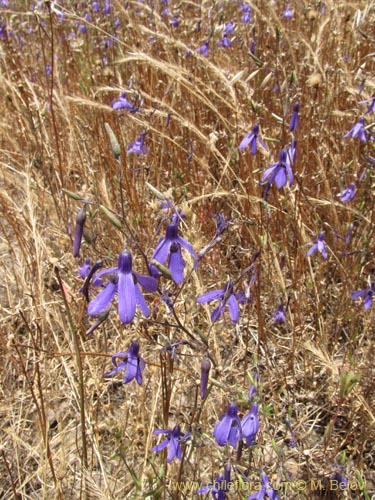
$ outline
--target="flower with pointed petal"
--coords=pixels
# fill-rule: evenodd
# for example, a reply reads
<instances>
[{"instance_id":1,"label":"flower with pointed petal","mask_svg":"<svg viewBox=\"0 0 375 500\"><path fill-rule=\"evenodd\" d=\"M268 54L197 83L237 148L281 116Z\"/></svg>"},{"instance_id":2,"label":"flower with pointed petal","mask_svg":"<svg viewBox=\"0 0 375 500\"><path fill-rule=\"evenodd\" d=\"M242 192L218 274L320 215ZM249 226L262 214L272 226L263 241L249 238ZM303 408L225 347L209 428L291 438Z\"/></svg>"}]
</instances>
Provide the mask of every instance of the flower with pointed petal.
<instances>
[{"instance_id":1,"label":"flower with pointed petal","mask_svg":"<svg viewBox=\"0 0 375 500\"><path fill-rule=\"evenodd\" d=\"M246 441L246 445L249 446L255 442L256 436L259 429L258 406L255 402L251 408L248 414L242 419L241 426L242 430L242 434Z\"/></svg>"},{"instance_id":2,"label":"flower with pointed petal","mask_svg":"<svg viewBox=\"0 0 375 500\"><path fill-rule=\"evenodd\" d=\"M154 434L166 434L166 439L160 444L155 446L152 450L154 452L158 452L169 446L168 451L167 462L170 463L175 457L181 461L182 455L182 450L180 445L181 439L186 436L180 431L179 426L175 426L173 430L163 429L158 429L154 431Z\"/></svg>"},{"instance_id":3,"label":"flower with pointed petal","mask_svg":"<svg viewBox=\"0 0 375 500\"><path fill-rule=\"evenodd\" d=\"M229 490L228 486L230 482L230 472L231 468L230 464L226 464L224 468L224 475L219 475L216 479L215 483L204 486L197 490L197 494L203 494L211 491L212 498L215 500L226 500L226 494Z\"/></svg>"},{"instance_id":4,"label":"flower with pointed petal","mask_svg":"<svg viewBox=\"0 0 375 500\"><path fill-rule=\"evenodd\" d=\"M293 172L291 166L292 161L293 163L293 157L295 154L295 147L294 150L287 149L282 149L279 154L279 161L266 169L261 179L261 183L266 183L265 192L265 198L266 198L271 185L275 183L277 188L280 189L285 186L289 179L289 186L292 186L294 178Z\"/></svg>"},{"instance_id":5,"label":"flower with pointed petal","mask_svg":"<svg viewBox=\"0 0 375 500\"><path fill-rule=\"evenodd\" d=\"M129 110L132 113L136 113L139 109L139 105L138 107L133 105L126 97L126 93L122 92L120 97L112 101L111 106L114 110L125 109Z\"/></svg>"},{"instance_id":6,"label":"flower with pointed petal","mask_svg":"<svg viewBox=\"0 0 375 500\"><path fill-rule=\"evenodd\" d=\"M139 352L140 346L137 341L132 341L128 351L115 353L112 357L112 362L115 367L112 371L109 372L104 375L105 377L109 377L114 375L120 371L125 370L125 374L123 379L123 383L126 384L135 379L140 386L142 383L142 372L145 368L145 364L144 360L140 357ZM118 365L117 362L118 357L122 360Z\"/></svg>"},{"instance_id":7,"label":"flower with pointed petal","mask_svg":"<svg viewBox=\"0 0 375 500\"><path fill-rule=\"evenodd\" d=\"M371 308L373 300L373 297L375 293L375 281L370 284L370 286L365 289L357 291L353 291L351 292L351 296L352 300L355 300L361 297L363 297L363 302L365 310L367 310Z\"/></svg>"},{"instance_id":8,"label":"flower with pointed petal","mask_svg":"<svg viewBox=\"0 0 375 500\"><path fill-rule=\"evenodd\" d=\"M259 142L263 148L267 151L269 151L268 147L267 146L259 135L259 125L256 123L253 127L251 131L244 137L238 147L239 150L245 149L246 147L250 145L250 150L252 155L255 155L257 151L257 141L260 141Z\"/></svg>"},{"instance_id":9,"label":"flower with pointed petal","mask_svg":"<svg viewBox=\"0 0 375 500\"><path fill-rule=\"evenodd\" d=\"M281 304L280 305L274 312L273 321L276 323L284 323L285 321L285 317L284 306L285 305Z\"/></svg>"},{"instance_id":10,"label":"flower with pointed petal","mask_svg":"<svg viewBox=\"0 0 375 500\"><path fill-rule=\"evenodd\" d=\"M237 405L230 404L228 408L227 413L221 415L220 420L215 426L213 434L217 442L221 446L228 444L232 446L232 447L236 447L238 441L242 436L241 427L241 423L240 419L237 414L238 409Z\"/></svg>"},{"instance_id":11,"label":"flower with pointed petal","mask_svg":"<svg viewBox=\"0 0 375 500\"><path fill-rule=\"evenodd\" d=\"M185 248L192 256L195 260L197 258L192 245L178 234L178 225L177 220L173 223L166 226L166 236L160 239L152 256L152 260L157 260L160 264L164 264L168 260L168 268L172 275L174 281L179 284L184 280L184 274L185 262L182 256L181 247ZM159 275L156 267L151 265L151 269L156 277Z\"/></svg>"},{"instance_id":12,"label":"flower with pointed petal","mask_svg":"<svg viewBox=\"0 0 375 500\"><path fill-rule=\"evenodd\" d=\"M362 142L366 142L367 141L366 137L366 133L364 127L365 120L362 116L357 123L344 135L344 138L347 138L351 136L351 137L356 138L358 137Z\"/></svg>"},{"instance_id":13,"label":"flower with pointed petal","mask_svg":"<svg viewBox=\"0 0 375 500\"><path fill-rule=\"evenodd\" d=\"M349 186L340 193L337 196L342 199L340 200L343 202L351 201L354 199L355 195L355 185L354 183L350 183Z\"/></svg>"},{"instance_id":14,"label":"flower with pointed petal","mask_svg":"<svg viewBox=\"0 0 375 500\"><path fill-rule=\"evenodd\" d=\"M327 253L326 246L324 240L324 233L320 232L317 239L312 245L312 246L308 252L307 256L311 256L314 253L318 251L321 253L323 258L327 260Z\"/></svg>"},{"instance_id":15,"label":"flower with pointed petal","mask_svg":"<svg viewBox=\"0 0 375 500\"><path fill-rule=\"evenodd\" d=\"M299 114L300 103L298 102L296 102L294 106L290 123L289 130L292 132L297 129L298 125L299 118L298 114Z\"/></svg>"},{"instance_id":16,"label":"flower with pointed petal","mask_svg":"<svg viewBox=\"0 0 375 500\"><path fill-rule=\"evenodd\" d=\"M238 320L240 315L237 301L242 302L246 299L243 293L237 293L233 291L233 284L230 280L223 289L213 290L202 295L197 298L197 303L204 303L209 302L213 300L220 300L218 307L212 312L211 317L211 321L215 322L220 319L220 318L224 312L226 305L228 305L231 318L235 324Z\"/></svg>"},{"instance_id":17,"label":"flower with pointed petal","mask_svg":"<svg viewBox=\"0 0 375 500\"><path fill-rule=\"evenodd\" d=\"M138 305L144 315L149 318L150 313L147 305L139 287L138 283L148 292L154 292L157 288L157 282L153 277L141 275L132 271L132 256L129 252L124 252L119 255L118 266L101 271L94 276L94 281L100 278L104 275L110 274L111 278L107 284L103 289L88 305L88 315L95 316L101 313L108 308L117 292L118 296L118 309L120 320L124 323L129 323L133 320L136 310L136 305Z\"/></svg>"},{"instance_id":18,"label":"flower with pointed petal","mask_svg":"<svg viewBox=\"0 0 375 500\"><path fill-rule=\"evenodd\" d=\"M135 141L129 143L127 147L127 151L128 153L141 154L145 155L148 154L149 149L147 145L144 144L145 137L145 133L144 132L138 136Z\"/></svg>"}]
</instances>

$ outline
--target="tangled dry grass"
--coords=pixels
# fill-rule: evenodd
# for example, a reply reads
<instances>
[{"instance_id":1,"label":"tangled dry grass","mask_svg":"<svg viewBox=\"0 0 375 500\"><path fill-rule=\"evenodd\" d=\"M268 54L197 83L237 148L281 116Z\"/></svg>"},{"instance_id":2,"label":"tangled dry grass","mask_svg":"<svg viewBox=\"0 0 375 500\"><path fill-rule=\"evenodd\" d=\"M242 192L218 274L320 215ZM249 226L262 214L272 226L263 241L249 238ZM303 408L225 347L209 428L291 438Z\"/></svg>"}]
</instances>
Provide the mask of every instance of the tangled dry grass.
<instances>
[{"instance_id":1,"label":"tangled dry grass","mask_svg":"<svg viewBox=\"0 0 375 500\"><path fill-rule=\"evenodd\" d=\"M1 8L0 185L1 218L0 253L1 428L0 499L176 499L201 498L196 492L173 489L170 481L210 483L230 461L235 479L255 481L264 470L274 486L289 484L289 489L279 489L279 498L370 498L375 491L374 311L351 299L351 291L366 288L374 278L374 142L342 138L367 108L357 102L374 96L374 1L295 2L293 19L282 19L283 2L246 1L252 10L252 23L244 24L239 2L169 2L170 12L179 14L179 26L174 28L162 2L111 1L109 14L94 11L92 2L41 2L28 11L21 0ZM175 303L176 319L157 296L147 298L154 308L150 319L138 317L129 326L120 323L114 307L107 321L90 335L85 333L94 320L87 315L77 269L86 257L113 265L126 244L130 244L136 268L147 273L139 246L149 258L164 229L159 203L147 183L168 196L186 215L180 232L199 252L215 233L214 214L222 213L231 221L220 242L204 257L195 272L190 258L186 282L180 287L164 281ZM241 416L248 410L249 375L259 374L260 428L255 445L238 456L232 449L218 447L211 432L230 401L237 402ZM240 276L258 250L253 284L246 275L239 286L249 289L253 301L242 306L240 321L234 325L226 314L217 324L210 321L211 306L197 305L195 297ZM292 104L301 101L295 184L280 191L272 188L266 201L260 183L261 175L293 137L288 128ZM104 379L113 353L125 350L136 337L147 365L142 386L121 383L121 377ZM165 455L151 452L157 440L152 431L177 425L192 433L181 460L167 465ZM253 155L236 147L257 121L270 151ZM88 213L80 260L72 257L72 234L76 213L85 201ZM198 397L200 365L207 349L213 362L209 395L203 403ZM307 256L308 244L323 230L329 257ZM126 89L127 98L141 106L137 113L113 110L110 103ZM145 130L148 155L127 154L126 146ZM232 48L218 47L224 24L233 19L235 30ZM351 182L358 184L354 202L344 204L336 195ZM121 146L121 163L113 157L105 124L111 127ZM339 469L350 481L344 492L333 488L330 480ZM281 300L288 305L285 324L276 324L271 319ZM166 342L189 341L179 348L176 362L162 349ZM227 497L243 499L251 495L240 489ZM208 58L195 50L209 40ZM293 448L288 422L298 442ZM374 114L368 114L369 135ZM304 481L304 488L294 489L298 481ZM248 50L255 40L254 55Z\"/></svg>"}]
</instances>

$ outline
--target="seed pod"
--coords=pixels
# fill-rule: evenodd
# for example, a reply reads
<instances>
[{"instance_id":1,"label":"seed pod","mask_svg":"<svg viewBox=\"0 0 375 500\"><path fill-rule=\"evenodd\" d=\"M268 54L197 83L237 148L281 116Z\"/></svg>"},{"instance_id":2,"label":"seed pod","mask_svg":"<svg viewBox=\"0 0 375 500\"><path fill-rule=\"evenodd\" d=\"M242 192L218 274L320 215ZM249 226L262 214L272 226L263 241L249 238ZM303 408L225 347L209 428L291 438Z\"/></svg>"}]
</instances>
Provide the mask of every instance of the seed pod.
<instances>
[{"instance_id":1,"label":"seed pod","mask_svg":"<svg viewBox=\"0 0 375 500\"><path fill-rule=\"evenodd\" d=\"M86 206L84 205L80 210L77 215L76 218L76 223L73 242L73 256L78 258L80 249L83 233L84 227L86 219Z\"/></svg>"},{"instance_id":2,"label":"seed pod","mask_svg":"<svg viewBox=\"0 0 375 500\"><path fill-rule=\"evenodd\" d=\"M200 393L201 399L205 399L205 398L207 394L207 389L209 377L209 372L211 368L211 363L208 357L206 357L202 360L201 367L201 372L200 389Z\"/></svg>"}]
</instances>

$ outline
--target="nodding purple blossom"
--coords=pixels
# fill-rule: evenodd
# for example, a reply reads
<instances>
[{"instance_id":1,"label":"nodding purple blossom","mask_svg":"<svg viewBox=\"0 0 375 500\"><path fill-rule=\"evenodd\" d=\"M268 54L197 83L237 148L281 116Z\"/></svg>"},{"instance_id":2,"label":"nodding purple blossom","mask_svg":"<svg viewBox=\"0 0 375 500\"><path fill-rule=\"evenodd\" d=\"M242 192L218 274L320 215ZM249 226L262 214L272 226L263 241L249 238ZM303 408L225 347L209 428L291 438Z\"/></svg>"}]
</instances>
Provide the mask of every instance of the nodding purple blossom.
<instances>
[{"instance_id":1,"label":"nodding purple blossom","mask_svg":"<svg viewBox=\"0 0 375 500\"><path fill-rule=\"evenodd\" d=\"M197 494L203 494L211 491L211 495L214 500L226 500L226 494L229 490L230 476L231 467L230 464L226 464L224 468L224 475L219 475L216 479L215 483L204 486L197 490Z\"/></svg>"},{"instance_id":2,"label":"nodding purple blossom","mask_svg":"<svg viewBox=\"0 0 375 500\"><path fill-rule=\"evenodd\" d=\"M246 499L249 500L261 500L265 498L267 496L271 500L279 500L279 497L276 492L272 487L269 481L268 476L264 473L262 473L261 478L261 489L257 492L256 492Z\"/></svg>"},{"instance_id":3,"label":"nodding purple blossom","mask_svg":"<svg viewBox=\"0 0 375 500\"><path fill-rule=\"evenodd\" d=\"M251 21L251 15L252 11L250 6L248 4L244 3L243 4L240 9L240 10L244 12L244 13L241 18L241 21L247 24L249 24Z\"/></svg>"},{"instance_id":4,"label":"nodding purple blossom","mask_svg":"<svg viewBox=\"0 0 375 500\"><path fill-rule=\"evenodd\" d=\"M127 151L128 153L141 154L145 155L148 154L149 148L148 150L148 146L144 144L145 137L146 133L144 132L138 136L134 142L130 142L127 147Z\"/></svg>"},{"instance_id":5,"label":"nodding purple blossom","mask_svg":"<svg viewBox=\"0 0 375 500\"><path fill-rule=\"evenodd\" d=\"M227 48L232 46L232 42L231 41L228 37L227 33L223 33L222 39L217 42L217 46L222 47L223 47Z\"/></svg>"},{"instance_id":6,"label":"nodding purple blossom","mask_svg":"<svg viewBox=\"0 0 375 500\"><path fill-rule=\"evenodd\" d=\"M180 442L187 436L181 432L179 426L175 426L173 430L163 429L158 429L153 432L157 435L162 434L166 434L166 439L151 450L154 452L158 452L169 446L168 450L167 461L168 463L172 462L175 457L181 461L182 455L182 450L180 444Z\"/></svg>"},{"instance_id":7,"label":"nodding purple blossom","mask_svg":"<svg viewBox=\"0 0 375 500\"><path fill-rule=\"evenodd\" d=\"M103 8L103 14L105 15L109 15L111 12L110 0L105 0L105 4Z\"/></svg>"},{"instance_id":8,"label":"nodding purple blossom","mask_svg":"<svg viewBox=\"0 0 375 500\"><path fill-rule=\"evenodd\" d=\"M307 254L307 256L310 256L317 251L321 253L322 257L327 260L327 251L324 239L324 233L320 232L317 239L313 243L310 249Z\"/></svg>"},{"instance_id":9,"label":"nodding purple blossom","mask_svg":"<svg viewBox=\"0 0 375 500\"><path fill-rule=\"evenodd\" d=\"M98 272L94 277L95 281L105 275L110 275L111 277L109 281L103 289L93 300L89 302L87 311L90 316L96 316L108 309L117 291L118 299L118 309L120 320L126 324L132 321L136 312L136 306L138 305L144 315L149 318L150 312L139 287L138 283L148 292L154 292L157 288L157 282L153 277L140 275L132 270L132 256L129 252L124 252L119 255L118 266L114 267Z\"/></svg>"},{"instance_id":10,"label":"nodding purple blossom","mask_svg":"<svg viewBox=\"0 0 375 500\"><path fill-rule=\"evenodd\" d=\"M285 317L284 306L285 305L281 304L280 305L274 312L273 318L273 322L278 323L284 323L286 319Z\"/></svg>"},{"instance_id":11,"label":"nodding purple blossom","mask_svg":"<svg viewBox=\"0 0 375 500\"><path fill-rule=\"evenodd\" d=\"M362 116L359 120L344 136L345 139L351 136L351 137L356 138L358 137L362 142L366 142L367 141L366 134L364 127L365 120Z\"/></svg>"},{"instance_id":12,"label":"nodding purple blossom","mask_svg":"<svg viewBox=\"0 0 375 500\"><path fill-rule=\"evenodd\" d=\"M92 4L92 8L94 12L99 12L100 10L100 6L97 0L93 0Z\"/></svg>"},{"instance_id":13,"label":"nodding purple blossom","mask_svg":"<svg viewBox=\"0 0 375 500\"><path fill-rule=\"evenodd\" d=\"M256 123L253 127L251 131L243 138L238 147L239 151L244 149L248 146L250 146L250 150L252 155L255 155L257 151L257 141L260 141L259 142L263 148L267 151L269 151L268 147L267 146L259 135L259 125Z\"/></svg>"},{"instance_id":14,"label":"nodding purple blossom","mask_svg":"<svg viewBox=\"0 0 375 500\"><path fill-rule=\"evenodd\" d=\"M245 301L245 295L242 293L238 293L234 292L233 287L233 283L229 280L223 289L218 289L210 291L202 295L197 298L197 303L204 303L209 302L213 300L220 300L219 304L214 310L211 315L211 321L214 322L218 321L223 314L226 307L228 305L230 316L233 322L236 323L239 319L240 314L238 304L238 300L241 304L241 302Z\"/></svg>"},{"instance_id":15,"label":"nodding purple blossom","mask_svg":"<svg viewBox=\"0 0 375 500\"><path fill-rule=\"evenodd\" d=\"M247 447L255 443L257 432L258 434L259 428L258 406L255 402L251 408L248 414L243 418L241 423L242 435L245 439Z\"/></svg>"},{"instance_id":16,"label":"nodding purple blossom","mask_svg":"<svg viewBox=\"0 0 375 500\"><path fill-rule=\"evenodd\" d=\"M237 405L230 404L228 408L227 412L220 417L220 421L215 425L213 434L219 446L224 446L228 444L235 448L237 444L238 440L242 438L241 423L240 419L237 414L238 409Z\"/></svg>"},{"instance_id":17,"label":"nodding purple blossom","mask_svg":"<svg viewBox=\"0 0 375 500\"><path fill-rule=\"evenodd\" d=\"M341 200L343 202L352 201L354 198L356 193L355 192L355 185L354 183L350 183L349 186L337 195Z\"/></svg>"},{"instance_id":18,"label":"nodding purple blossom","mask_svg":"<svg viewBox=\"0 0 375 500\"><path fill-rule=\"evenodd\" d=\"M184 274L185 262L182 256L181 247L185 248L192 256L195 260L197 258L192 245L178 234L178 226L177 222L175 222L166 226L166 236L160 239L152 256L152 260L156 260L163 265L168 260L168 268L175 282L179 284L184 280ZM151 269L155 276L159 276L157 269L151 263Z\"/></svg>"},{"instance_id":19,"label":"nodding purple blossom","mask_svg":"<svg viewBox=\"0 0 375 500\"><path fill-rule=\"evenodd\" d=\"M357 291L353 291L351 292L351 296L352 300L355 300L361 297L363 297L363 299L364 309L367 310L371 308L373 300L373 296L375 292L375 281L374 281L365 289Z\"/></svg>"},{"instance_id":20,"label":"nodding purple blossom","mask_svg":"<svg viewBox=\"0 0 375 500\"><path fill-rule=\"evenodd\" d=\"M205 42L204 44L197 49L196 50L198 53L205 57L208 57L209 55L209 51L208 46L209 48L209 42Z\"/></svg>"},{"instance_id":21,"label":"nodding purple blossom","mask_svg":"<svg viewBox=\"0 0 375 500\"><path fill-rule=\"evenodd\" d=\"M139 106L136 106L131 103L126 97L126 93L122 92L119 98L116 99L112 101L111 106L114 110L126 109L130 111L131 113L135 113L139 110Z\"/></svg>"},{"instance_id":22,"label":"nodding purple blossom","mask_svg":"<svg viewBox=\"0 0 375 500\"><path fill-rule=\"evenodd\" d=\"M279 161L266 169L261 179L261 183L266 183L266 195L270 187L274 182L279 190L286 185L289 180L289 186L292 186L294 179L293 172L291 166L291 162L292 154L287 151L286 149L282 149L279 154Z\"/></svg>"},{"instance_id":23,"label":"nodding purple blossom","mask_svg":"<svg viewBox=\"0 0 375 500\"><path fill-rule=\"evenodd\" d=\"M375 96L373 97L359 102L359 104L362 104L367 103L371 101L371 103L365 113L366 114L373 112L375 112Z\"/></svg>"},{"instance_id":24,"label":"nodding purple blossom","mask_svg":"<svg viewBox=\"0 0 375 500\"><path fill-rule=\"evenodd\" d=\"M348 480L343 474L341 471L336 471L334 475L331 478L331 485L333 481L334 481L338 488L336 488L340 491L342 491L348 488Z\"/></svg>"},{"instance_id":25,"label":"nodding purple blossom","mask_svg":"<svg viewBox=\"0 0 375 500\"><path fill-rule=\"evenodd\" d=\"M282 17L285 19L290 20L293 16L293 12L289 5L287 4L282 14Z\"/></svg>"},{"instance_id":26,"label":"nodding purple blossom","mask_svg":"<svg viewBox=\"0 0 375 500\"><path fill-rule=\"evenodd\" d=\"M86 222L86 206L84 205L79 211L76 217L76 222L74 235L73 242L73 256L78 258L79 254L82 240L85 222Z\"/></svg>"},{"instance_id":27,"label":"nodding purple blossom","mask_svg":"<svg viewBox=\"0 0 375 500\"><path fill-rule=\"evenodd\" d=\"M300 103L298 102L296 102L293 108L292 116L291 119L289 127L289 130L292 132L296 130L298 126L299 117L299 113Z\"/></svg>"},{"instance_id":28,"label":"nodding purple blossom","mask_svg":"<svg viewBox=\"0 0 375 500\"><path fill-rule=\"evenodd\" d=\"M143 359L139 356L140 344L136 341L132 341L128 351L115 353L112 357L112 362L115 367L113 370L109 372L104 375L106 377L110 377L116 374L120 371L125 370L123 381L124 384L130 383L134 378L140 386L142 383L142 372L145 368L145 363ZM123 359L118 365L118 359Z\"/></svg>"}]
</instances>

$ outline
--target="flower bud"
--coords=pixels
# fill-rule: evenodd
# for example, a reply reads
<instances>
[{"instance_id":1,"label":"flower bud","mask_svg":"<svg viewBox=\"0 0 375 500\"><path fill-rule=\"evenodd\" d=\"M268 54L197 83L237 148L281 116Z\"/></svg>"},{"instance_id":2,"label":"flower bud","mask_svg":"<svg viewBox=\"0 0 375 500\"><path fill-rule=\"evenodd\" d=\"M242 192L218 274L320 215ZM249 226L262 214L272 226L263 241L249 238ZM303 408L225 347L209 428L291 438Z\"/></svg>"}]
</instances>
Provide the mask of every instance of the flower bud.
<instances>
[{"instance_id":1,"label":"flower bud","mask_svg":"<svg viewBox=\"0 0 375 500\"><path fill-rule=\"evenodd\" d=\"M211 363L208 357L206 357L202 360L201 367L201 372L200 389L200 393L201 399L205 398L207 394L207 389L209 376L209 372L211 368Z\"/></svg>"},{"instance_id":2,"label":"flower bud","mask_svg":"<svg viewBox=\"0 0 375 500\"><path fill-rule=\"evenodd\" d=\"M76 223L73 242L73 256L78 258L80 249L83 233L83 231L86 219L86 209L85 204L80 210L77 215L76 218Z\"/></svg>"}]
</instances>

